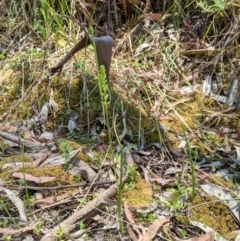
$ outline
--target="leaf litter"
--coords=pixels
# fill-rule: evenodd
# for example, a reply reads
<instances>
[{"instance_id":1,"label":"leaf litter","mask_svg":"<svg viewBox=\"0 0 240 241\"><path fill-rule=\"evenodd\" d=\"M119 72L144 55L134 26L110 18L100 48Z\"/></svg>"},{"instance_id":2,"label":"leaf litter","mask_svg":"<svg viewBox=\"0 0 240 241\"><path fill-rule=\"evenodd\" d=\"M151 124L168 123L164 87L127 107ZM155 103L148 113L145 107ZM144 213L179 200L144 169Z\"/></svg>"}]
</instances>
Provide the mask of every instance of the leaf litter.
<instances>
[{"instance_id":1,"label":"leaf litter","mask_svg":"<svg viewBox=\"0 0 240 241\"><path fill-rule=\"evenodd\" d=\"M0 233L13 235L14 240L24 240L28 232L37 240L53 240L62 230L65 240L74 240L81 236L85 240L122 240L186 240L237 240L238 218L238 195L235 187L238 183L239 139L239 82L234 73L238 59L224 63L222 56L234 58L225 51L224 47L234 48L235 35L230 31L225 33L222 38L202 39L204 24L199 16L184 20L179 32L171 23L174 15L169 14L151 13L147 10L139 16L139 22L128 21L124 34L115 38L110 82L111 90L111 100L118 100L109 108L117 124L113 125L121 144L113 142L114 155L120 154L122 144L126 153L123 174L123 196L122 209L124 213L121 217L124 223L125 233L119 234L119 219L116 215L119 183L119 177L121 173L120 157L113 157L109 151L110 144L106 132L106 123L99 108L101 101L96 91L93 73L74 69L71 60L63 66L54 64L59 63L55 53L49 56L50 65L62 68L62 75L48 77L39 70L40 61L30 62L35 72L24 87L18 84L20 76L34 72L27 67L16 71L10 68L2 69L1 86L5 92L1 106L0 146L1 158L1 216L8 221L1 223ZM85 58L90 69L94 69L93 53L89 47L84 54L79 53L80 63ZM125 2L123 8L127 17L133 7L132 2ZM196 198L192 196L192 174L196 176ZM228 15L234 8L231 2L223 15ZM229 171L223 178L215 175L225 169ZM8 197L13 191L19 192L10 203ZM40 219L44 220L38 233L35 228ZM236 28L237 18L232 20L230 30ZM78 80L88 78L87 86L83 86ZM211 199L215 191L222 201ZM214 8L209 9L201 4L197 6L214 13ZM110 62L108 57L104 62L108 72ZM207 210L196 207L207 207L213 203L218 203ZM191 170L190 161L194 161L195 174ZM19 209L28 211L24 218ZM219 71L225 64L229 71ZM103 58L101 42L98 51ZM137 166L132 172L126 166ZM137 175L136 179L130 178L132 173ZM230 223L230 227L222 228L226 223ZM229 197L229 187L234 195ZM13 222L11 217L17 217L17 221ZM214 222L205 224L210 218ZM21 96L15 91L21 89ZM140 0L134 3L140 6ZM37 106L32 100L38 100ZM141 42L139 36L144 36ZM84 227L79 228L84 221ZM185 131L188 142L184 137ZM19 208L16 203L22 204ZM190 151L187 146L189 141Z\"/></svg>"}]
</instances>

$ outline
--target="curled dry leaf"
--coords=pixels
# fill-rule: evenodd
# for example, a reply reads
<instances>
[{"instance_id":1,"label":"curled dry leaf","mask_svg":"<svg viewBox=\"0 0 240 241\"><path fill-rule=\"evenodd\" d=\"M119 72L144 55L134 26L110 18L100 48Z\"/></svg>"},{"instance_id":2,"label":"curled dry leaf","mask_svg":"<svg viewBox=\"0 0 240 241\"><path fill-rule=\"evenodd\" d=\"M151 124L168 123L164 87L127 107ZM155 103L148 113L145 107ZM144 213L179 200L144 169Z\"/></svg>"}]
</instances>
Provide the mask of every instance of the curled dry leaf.
<instances>
[{"instance_id":1,"label":"curled dry leaf","mask_svg":"<svg viewBox=\"0 0 240 241\"><path fill-rule=\"evenodd\" d=\"M25 233L28 233L30 231L34 230L34 229L37 224L36 222L34 225L33 223L33 225L18 229L2 228L0 228L0 233L3 234L12 234L23 233L21 234Z\"/></svg>"},{"instance_id":2,"label":"curled dry leaf","mask_svg":"<svg viewBox=\"0 0 240 241\"><path fill-rule=\"evenodd\" d=\"M37 205L41 205L45 204L50 205L58 202L65 201L63 200L78 194L79 193L79 189L76 189L65 193L64 194L55 196L55 195L50 197L39 199L33 202L35 203L32 204Z\"/></svg>"},{"instance_id":3,"label":"curled dry leaf","mask_svg":"<svg viewBox=\"0 0 240 241\"><path fill-rule=\"evenodd\" d=\"M33 163L35 165L33 166L38 166L42 161L46 159L47 155L46 153L42 153L40 151L38 156Z\"/></svg>"},{"instance_id":4,"label":"curled dry leaf","mask_svg":"<svg viewBox=\"0 0 240 241\"><path fill-rule=\"evenodd\" d=\"M51 107L56 111L60 110L59 109L58 104L55 102L54 97L53 89L51 89L50 98L49 102L49 106Z\"/></svg>"},{"instance_id":5,"label":"curled dry leaf","mask_svg":"<svg viewBox=\"0 0 240 241\"><path fill-rule=\"evenodd\" d=\"M142 14L138 17L140 21L141 20L147 19L154 20L158 20L162 18L162 14L158 13L145 13L147 14Z\"/></svg>"},{"instance_id":6,"label":"curled dry leaf","mask_svg":"<svg viewBox=\"0 0 240 241\"><path fill-rule=\"evenodd\" d=\"M160 218L162 219L157 219L154 221L152 225L150 225L147 231L143 237L143 241L149 241L153 239L156 235L161 226L163 226L165 224L169 223L169 220L164 218Z\"/></svg>"},{"instance_id":7,"label":"curled dry leaf","mask_svg":"<svg viewBox=\"0 0 240 241\"><path fill-rule=\"evenodd\" d=\"M131 214L129 210L127 202L124 202L124 212L128 221L132 224L136 224L135 223L134 219L133 219ZM138 234L138 237L140 238L137 239L136 235L132 236L131 238L132 238L137 241L142 240L142 238L143 238L141 233L138 229L136 225L132 225L133 230ZM131 227L129 223L128 225L128 230L130 231L129 234L132 235L133 233L133 231L132 232ZM143 227L142 230L144 230ZM140 226L141 228L141 225Z\"/></svg>"}]
</instances>

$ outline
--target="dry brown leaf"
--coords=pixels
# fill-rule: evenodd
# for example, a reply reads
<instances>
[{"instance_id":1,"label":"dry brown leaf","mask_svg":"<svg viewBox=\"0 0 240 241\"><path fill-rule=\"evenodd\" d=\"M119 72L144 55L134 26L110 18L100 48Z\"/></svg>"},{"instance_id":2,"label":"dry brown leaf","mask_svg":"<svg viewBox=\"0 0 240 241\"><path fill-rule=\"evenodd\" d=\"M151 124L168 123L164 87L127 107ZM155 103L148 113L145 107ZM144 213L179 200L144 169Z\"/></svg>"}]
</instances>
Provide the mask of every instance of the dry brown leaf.
<instances>
[{"instance_id":1,"label":"dry brown leaf","mask_svg":"<svg viewBox=\"0 0 240 241\"><path fill-rule=\"evenodd\" d=\"M126 217L130 223L135 223L134 219L133 219L131 214L128 208L128 206L127 202L124 202L124 212L126 216Z\"/></svg>"},{"instance_id":2,"label":"dry brown leaf","mask_svg":"<svg viewBox=\"0 0 240 241\"><path fill-rule=\"evenodd\" d=\"M132 239L134 240L132 241L138 241L139 240L135 234L130 224L127 224L127 228L129 235L131 238Z\"/></svg>"},{"instance_id":3,"label":"dry brown leaf","mask_svg":"<svg viewBox=\"0 0 240 241\"><path fill-rule=\"evenodd\" d=\"M142 14L139 16L139 20L148 19L153 20L157 20L161 19L162 15L163 14L155 13L145 13L147 14Z\"/></svg>"},{"instance_id":4,"label":"dry brown leaf","mask_svg":"<svg viewBox=\"0 0 240 241\"><path fill-rule=\"evenodd\" d=\"M162 220L158 219L155 220L152 225L150 225L147 231L143 237L143 241L149 241L153 239L157 233L160 227L166 223L170 221L169 220L164 218Z\"/></svg>"},{"instance_id":5,"label":"dry brown leaf","mask_svg":"<svg viewBox=\"0 0 240 241\"><path fill-rule=\"evenodd\" d=\"M11 234L22 233L26 233L33 230L37 224L36 222L36 224L29 226L19 229L15 230L17 229L4 228L0 228L0 233L3 234Z\"/></svg>"},{"instance_id":6,"label":"dry brown leaf","mask_svg":"<svg viewBox=\"0 0 240 241\"><path fill-rule=\"evenodd\" d=\"M0 126L0 130L3 131L9 132L13 132L13 133L17 131L17 127L12 125L9 123L5 123L5 124Z\"/></svg>"},{"instance_id":7,"label":"dry brown leaf","mask_svg":"<svg viewBox=\"0 0 240 241\"><path fill-rule=\"evenodd\" d=\"M32 181L38 184L46 183L51 181L55 180L55 177L36 177L32 175L28 174L26 174L19 172L16 172L12 173L12 176L16 178L23 179L25 179L27 181Z\"/></svg>"},{"instance_id":8,"label":"dry brown leaf","mask_svg":"<svg viewBox=\"0 0 240 241\"><path fill-rule=\"evenodd\" d=\"M132 224L136 224L135 223L134 219L133 219L131 214L129 210L127 202L124 202L124 212L128 221ZM142 239L142 235L136 226L137 225L132 225L133 228L137 233L139 237L138 240L141 241Z\"/></svg>"},{"instance_id":9,"label":"dry brown leaf","mask_svg":"<svg viewBox=\"0 0 240 241\"><path fill-rule=\"evenodd\" d=\"M36 166L37 167L42 161L46 159L47 155L46 153L38 153L41 155L33 162L34 166Z\"/></svg>"},{"instance_id":10,"label":"dry brown leaf","mask_svg":"<svg viewBox=\"0 0 240 241\"><path fill-rule=\"evenodd\" d=\"M30 131L28 130L26 130L24 134L24 137L27 139L31 140L33 137Z\"/></svg>"},{"instance_id":11,"label":"dry brown leaf","mask_svg":"<svg viewBox=\"0 0 240 241\"><path fill-rule=\"evenodd\" d=\"M63 201L63 200L79 193L79 189L75 189L77 190L73 190L69 192L67 192L61 195L55 196L53 196L39 200L34 201L34 203L32 204L37 205L48 204L48 205L58 202Z\"/></svg>"},{"instance_id":12,"label":"dry brown leaf","mask_svg":"<svg viewBox=\"0 0 240 241\"><path fill-rule=\"evenodd\" d=\"M175 148L174 147L170 141L169 140L166 144L169 150L178 157L182 157L184 155L182 153Z\"/></svg>"}]
</instances>

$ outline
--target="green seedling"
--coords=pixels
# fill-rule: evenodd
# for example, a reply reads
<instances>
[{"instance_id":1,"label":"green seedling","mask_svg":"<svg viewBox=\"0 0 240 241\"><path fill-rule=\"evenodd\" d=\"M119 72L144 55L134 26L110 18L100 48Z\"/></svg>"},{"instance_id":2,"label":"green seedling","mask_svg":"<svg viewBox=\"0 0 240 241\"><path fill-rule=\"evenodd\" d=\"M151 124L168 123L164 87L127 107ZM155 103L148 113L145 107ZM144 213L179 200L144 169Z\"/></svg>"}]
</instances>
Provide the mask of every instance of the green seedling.
<instances>
[{"instance_id":1,"label":"green seedling","mask_svg":"<svg viewBox=\"0 0 240 241\"><path fill-rule=\"evenodd\" d=\"M9 241L13 239L10 237L12 237L11 234L4 234L4 241Z\"/></svg>"},{"instance_id":2,"label":"green seedling","mask_svg":"<svg viewBox=\"0 0 240 241\"><path fill-rule=\"evenodd\" d=\"M206 1L201 1L197 2L197 6L201 8L204 12L209 13L218 13L224 11L228 8L228 4L227 1L217 0L213 0L212 3L212 4Z\"/></svg>"},{"instance_id":3,"label":"green seedling","mask_svg":"<svg viewBox=\"0 0 240 241\"><path fill-rule=\"evenodd\" d=\"M154 214L151 214L149 213L144 212L140 214L140 219L142 222L146 222L153 223L156 218Z\"/></svg>"},{"instance_id":4,"label":"green seedling","mask_svg":"<svg viewBox=\"0 0 240 241\"><path fill-rule=\"evenodd\" d=\"M70 153L73 149L70 145L68 141L64 140L62 140L59 146L60 150L59 154L63 157L65 158L66 162L66 170L70 170L72 168L72 164L70 163L71 157L70 158Z\"/></svg>"},{"instance_id":5,"label":"green seedling","mask_svg":"<svg viewBox=\"0 0 240 241\"><path fill-rule=\"evenodd\" d=\"M184 207L184 205L181 199L184 194L189 194L190 191L191 193L192 188L190 187L182 187L178 181L175 181L175 183L177 187L175 188L167 189L172 193L172 197L170 201L164 201L163 203L173 211L174 213L180 210Z\"/></svg>"},{"instance_id":6,"label":"green seedling","mask_svg":"<svg viewBox=\"0 0 240 241\"><path fill-rule=\"evenodd\" d=\"M79 229L82 230L85 228L85 225L83 221L81 220L79 223Z\"/></svg>"},{"instance_id":7,"label":"green seedling","mask_svg":"<svg viewBox=\"0 0 240 241\"><path fill-rule=\"evenodd\" d=\"M81 177L78 173L75 177L78 182L82 181L81 180Z\"/></svg>"},{"instance_id":8,"label":"green seedling","mask_svg":"<svg viewBox=\"0 0 240 241\"><path fill-rule=\"evenodd\" d=\"M182 236L185 237L186 237L187 233L187 231L183 229L181 231Z\"/></svg>"},{"instance_id":9,"label":"green seedling","mask_svg":"<svg viewBox=\"0 0 240 241\"><path fill-rule=\"evenodd\" d=\"M140 220L142 221L146 221L147 219L148 214L146 213L141 213L140 216Z\"/></svg>"},{"instance_id":10,"label":"green seedling","mask_svg":"<svg viewBox=\"0 0 240 241\"><path fill-rule=\"evenodd\" d=\"M33 231L34 231L35 234L39 234L41 231L42 225L44 224L44 220L43 219L39 219Z\"/></svg>"},{"instance_id":11,"label":"green seedling","mask_svg":"<svg viewBox=\"0 0 240 241\"><path fill-rule=\"evenodd\" d=\"M9 222L9 220L8 219L4 219L0 222L0 226L4 228L6 228Z\"/></svg>"},{"instance_id":12,"label":"green seedling","mask_svg":"<svg viewBox=\"0 0 240 241\"><path fill-rule=\"evenodd\" d=\"M127 168L128 180L124 187L126 189L133 190L135 188L138 176L139 176L139 174L137 170L137 166L135 165L131 165L127 166Z\"/></svg>"},{"instance_id":13,"label":"green seedling","mask_svg":"<svg viewBox=\"0 0 240 241\"><path fill-rule=\"evenodd\" d=\"M63 237L65 233L65 229L60 228L54 236L55 237L59 240L61 241L65 241L63 239Z\"/></svg>"}]
</instances>

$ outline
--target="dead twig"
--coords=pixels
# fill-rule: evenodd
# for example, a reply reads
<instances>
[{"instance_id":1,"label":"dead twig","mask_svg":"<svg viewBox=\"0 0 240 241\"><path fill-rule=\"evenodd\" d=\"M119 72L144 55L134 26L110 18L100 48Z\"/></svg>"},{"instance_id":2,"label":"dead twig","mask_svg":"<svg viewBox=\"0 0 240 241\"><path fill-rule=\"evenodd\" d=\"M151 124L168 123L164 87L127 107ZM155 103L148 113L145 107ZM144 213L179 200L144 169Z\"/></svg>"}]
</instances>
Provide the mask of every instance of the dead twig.
<instances>
[{"instance_id":1,"label":"dead twig","mask_svg":"<svg viewBox=\"0 0 240 241\"><path fill-rule=\"evenodd\" d=\"M95 199L91 201L82 208L78 210L71 216L65 220L60 224L56 226L46 234L42 237L41 241L55 241L54 236L58 231L64 229L65 233L69 233L75 227L73 224L80 220L81 218L81 220L88 216L90 213L94 211L96 207L97 207L102 203L104 202L104 199L108 198L116 193L117 189L117 184L114 184L96 198ZM123 179L123 183L126 181L127 177L126 175Z\"/></svg>"}]
</instances>

